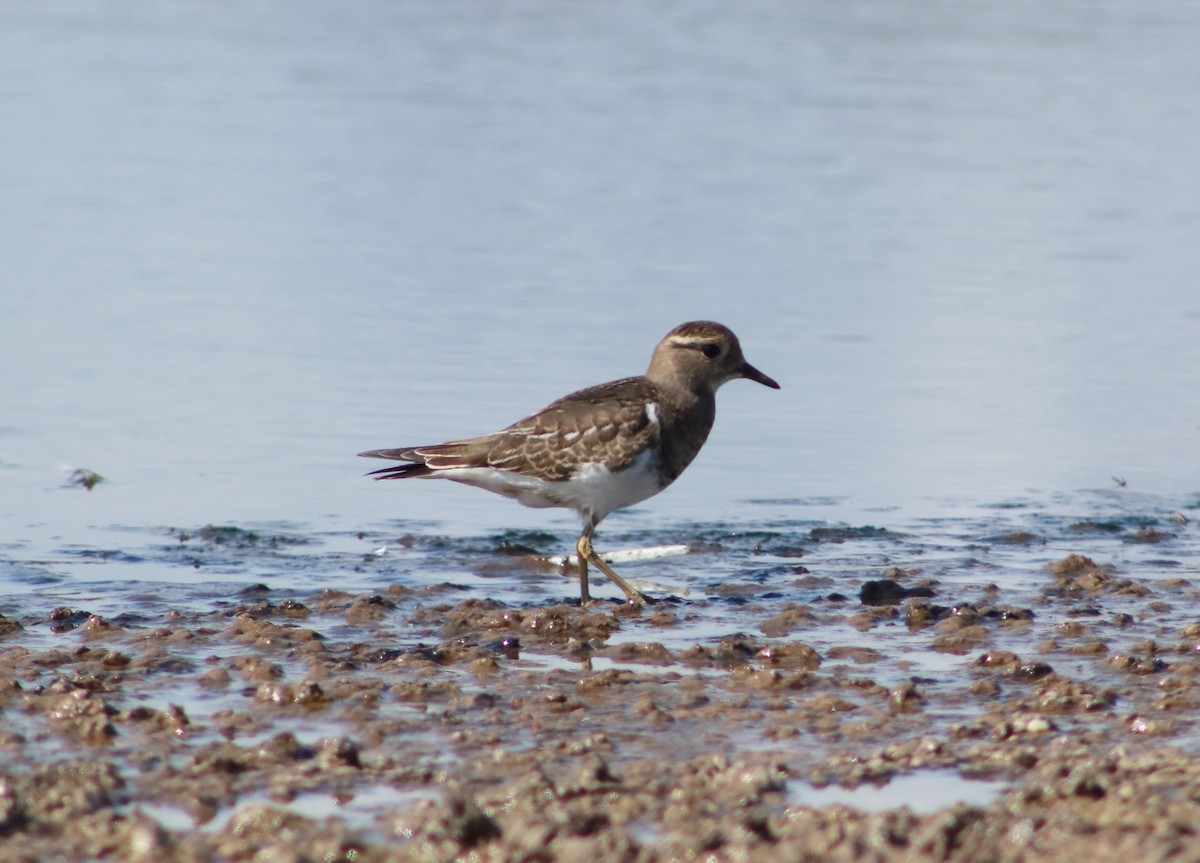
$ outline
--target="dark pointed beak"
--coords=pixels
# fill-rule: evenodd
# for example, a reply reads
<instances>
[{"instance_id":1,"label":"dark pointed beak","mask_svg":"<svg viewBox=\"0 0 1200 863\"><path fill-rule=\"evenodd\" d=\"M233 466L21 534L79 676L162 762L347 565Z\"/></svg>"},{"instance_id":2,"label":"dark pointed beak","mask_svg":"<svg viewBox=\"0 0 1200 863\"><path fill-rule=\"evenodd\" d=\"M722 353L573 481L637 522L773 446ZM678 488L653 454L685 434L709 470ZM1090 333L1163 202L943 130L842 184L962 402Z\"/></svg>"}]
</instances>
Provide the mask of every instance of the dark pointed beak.
<instances>
[{"instance_id":1,"label":"dark pointed beak","mask_svg":"<svg viewBox=\"0 0 1200 863\"><path fill-rule=\"evenodd\" d=\"M780 385L773 379L763 373L749 363L745 363L741 370L741 376L759 383L765 386L775 389L780 389Z\"/></svg>"}]
</instances>

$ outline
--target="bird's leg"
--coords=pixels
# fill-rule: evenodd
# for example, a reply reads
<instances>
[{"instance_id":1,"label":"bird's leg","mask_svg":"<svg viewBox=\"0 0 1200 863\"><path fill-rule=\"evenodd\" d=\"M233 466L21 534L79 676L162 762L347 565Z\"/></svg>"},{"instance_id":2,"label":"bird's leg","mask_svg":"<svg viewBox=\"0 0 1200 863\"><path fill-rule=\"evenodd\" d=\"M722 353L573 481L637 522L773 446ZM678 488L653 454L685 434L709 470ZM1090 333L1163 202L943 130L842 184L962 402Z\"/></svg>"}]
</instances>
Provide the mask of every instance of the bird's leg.
<instances>
[{"instance_id":1,"label":"bird's leg","mask_svg":"<svg viewBox=\"0 0 1200 863\"><path fill-rule=\"evenodd\" d=\"M654 600L635 588L619 575L594 552L591 540L596 525L589 523L585 528L577 544L577 550L580 564L581 582L581 603L586 604L589 600L587 578L587 563L590 562L603 572L609 579L625 593L628 603L639 604L653 604Z\"/></svg>"},{"instance_id":2,"label":"bird's leg","mask_svg":"<svg viewBox=\"0 0 1200 863\"><path fill-rule=\"evenodd\" d=\"M590 532L593 528L587 527L577 543L577 551L581 600L581 607L587 606L590 602L588 571L588 559L592 553L590 541Z\"/></svg>"}]
</instances>

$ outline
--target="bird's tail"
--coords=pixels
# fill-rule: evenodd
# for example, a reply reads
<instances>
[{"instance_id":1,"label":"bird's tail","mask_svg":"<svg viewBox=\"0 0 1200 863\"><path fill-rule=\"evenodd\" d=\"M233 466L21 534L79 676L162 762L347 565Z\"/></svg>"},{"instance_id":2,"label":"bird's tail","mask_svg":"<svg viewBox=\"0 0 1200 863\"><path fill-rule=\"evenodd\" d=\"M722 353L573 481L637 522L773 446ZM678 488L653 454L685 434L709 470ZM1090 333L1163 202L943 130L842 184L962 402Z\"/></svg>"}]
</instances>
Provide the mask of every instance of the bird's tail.
<instances>
[{"instance_id":1,"label":"bird's tail","mask_svg":"<svg viewBox=\"0 0 1200 863\"><path fill-rule=\"evenodd\" d=\"M379 458L405 462L369 472L366 476L372 476L379 480L388 479L398 479L429 476L433 473L415 449L406 448L365 451L358 454L362 457Z\"/></svg>"}]
</instances>

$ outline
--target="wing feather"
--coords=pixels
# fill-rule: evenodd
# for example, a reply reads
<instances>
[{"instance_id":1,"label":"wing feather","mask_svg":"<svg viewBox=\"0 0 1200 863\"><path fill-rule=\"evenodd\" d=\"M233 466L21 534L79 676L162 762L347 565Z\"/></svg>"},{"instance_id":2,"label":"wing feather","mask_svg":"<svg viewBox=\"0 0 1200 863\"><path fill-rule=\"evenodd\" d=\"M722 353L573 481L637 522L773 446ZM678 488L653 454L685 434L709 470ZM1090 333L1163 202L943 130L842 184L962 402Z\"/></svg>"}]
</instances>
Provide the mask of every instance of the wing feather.
<instances>
[{"instance_id":1,"label":"wing feather","mask_svg":"<svg viewBox=\"0 0 1200 863\"><path fill-rule=\"evenodd\" d=\"M553 481L570 479L580 463L600 463L613 473L625 469L648 446L657 440L660 430L658 420L663 402L656 387L643 378L629 378L576 392L494 434L440 444L367 451L359 455L407 462L371 473L381 479L429 476L439 471L466 468L490 467ZM650 403L659 405L651 415L646 409Z\"/></svg>"}]
</instances>

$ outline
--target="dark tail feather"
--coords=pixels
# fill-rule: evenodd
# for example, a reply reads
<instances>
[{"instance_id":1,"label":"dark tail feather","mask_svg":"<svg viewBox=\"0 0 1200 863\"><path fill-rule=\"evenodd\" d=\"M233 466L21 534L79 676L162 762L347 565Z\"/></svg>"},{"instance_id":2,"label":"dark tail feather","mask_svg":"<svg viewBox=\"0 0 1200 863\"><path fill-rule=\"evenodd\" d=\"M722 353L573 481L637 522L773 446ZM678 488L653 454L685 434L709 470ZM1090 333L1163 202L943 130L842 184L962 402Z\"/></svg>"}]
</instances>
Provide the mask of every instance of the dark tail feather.
<instances>
[{"instance_id":1,"label":"dark tail feather","mask_svg":"<svg viewBox=\"0 0 1200 863\"><path fill-rule=\"evenodd\" d=\"M492 435L482 438L419 447L376 450L361 452L360 456L387 459L403 463L371 472L367 476L374 476L378 479L394 479L414 477L428 477L439 471L454 468L484 467L488 465L488 451Z\"/></svg>"},{"instance_id":2,"label":"dark tail feather","mask_svg":"<svg viewBox=\"0 0 1200 863\"><path fill-rule=\"evenodd\" d=\"M392 466L369 472L366 476L372 476L378 480L391 479L398 479L429 476L434 472L425 465L420 463L406 463Z\"/></svg>"},{"instance_id":3,"label":"dark tail feather","mask_svg":"<svg viewBox=\"0 0 1200 863\"><path fill-rule=\"evenodd\" d=\"M385 479L397 479L428 476L433 472L420 459L412 448L395 448L361 452L358 456L387 459L405 462L370 472L366 475L380 480Z\"/></svg>"}]
</instances>

